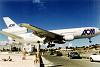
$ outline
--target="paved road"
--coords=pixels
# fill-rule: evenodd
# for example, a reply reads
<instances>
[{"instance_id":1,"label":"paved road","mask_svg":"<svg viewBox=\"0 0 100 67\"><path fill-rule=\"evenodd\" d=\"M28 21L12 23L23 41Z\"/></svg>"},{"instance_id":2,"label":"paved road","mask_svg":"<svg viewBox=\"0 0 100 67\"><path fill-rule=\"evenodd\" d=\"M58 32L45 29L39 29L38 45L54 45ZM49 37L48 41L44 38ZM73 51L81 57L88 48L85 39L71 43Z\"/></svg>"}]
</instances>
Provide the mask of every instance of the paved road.
<instances>
[{"instance_id":1,"label":"paved road","mask_svg":"<svg viewBox=\"0 0 100 67\"><path fill-rule=\"evenodd\" d=\"M63 57L55 56L51 56L47 55L43 57L45 57L45 58L52 62L58 67L100 67L100 62L91 62L87 59L70 59L67 57L61 56Z\"/></svg>"}]
</instances>

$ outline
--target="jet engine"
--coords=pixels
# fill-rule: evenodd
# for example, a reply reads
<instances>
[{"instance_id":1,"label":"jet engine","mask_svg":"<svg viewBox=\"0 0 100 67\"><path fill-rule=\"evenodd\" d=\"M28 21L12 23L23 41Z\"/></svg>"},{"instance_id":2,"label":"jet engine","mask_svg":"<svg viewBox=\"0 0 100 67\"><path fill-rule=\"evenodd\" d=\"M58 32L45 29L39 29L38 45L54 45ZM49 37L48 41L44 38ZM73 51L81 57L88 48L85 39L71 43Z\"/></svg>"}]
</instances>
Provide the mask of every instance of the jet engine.
<instances>
[{"instance_id":1,"label":"jet engine","mask_svg":"<svg viewBox=\"0 0 100 67\"><path fill-rule=\"evenodd\" d=\"M23 39L13 39L10 37L8 37L8 40L11 42L20 43L18 42L23 43L24 43Z\"/></svg>"},{"instance_id":2,"label":"jet engine","mask_svg":"<svg viewBox=\"0 0 100 67\"><path fill-rule=\"evenodd\" d=\"M74 39L74 36L72 35L67 35L62 38L66 41L70 41Z\"/></svg>"}]
</instances>

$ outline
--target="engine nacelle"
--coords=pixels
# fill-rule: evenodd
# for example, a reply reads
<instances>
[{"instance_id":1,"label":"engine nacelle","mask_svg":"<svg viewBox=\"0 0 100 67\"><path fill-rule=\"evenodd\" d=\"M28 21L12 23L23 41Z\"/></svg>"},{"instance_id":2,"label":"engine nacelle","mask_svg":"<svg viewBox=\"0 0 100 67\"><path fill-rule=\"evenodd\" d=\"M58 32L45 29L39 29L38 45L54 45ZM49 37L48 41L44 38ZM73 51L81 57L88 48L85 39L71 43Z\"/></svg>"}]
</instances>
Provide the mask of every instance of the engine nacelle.
<instances>
[{"instance_id":1,"label":"engine nacelle","mask_svg":"<svg viewBox=\"0 0 100 67\"><path fill-rule=\"evenodd\" d=\"M24 43L24 41L20 39L13 39L10 37L8 37L8 39L11 43L15 42L16 43L20 43L18 42L23 43Z\"/></svg>"},{"instance_id":2,"label":"engine nacelle","mask_svg":"<svg viewBox=\"0 0 100 67\"><path fill-rule=\"evenodd\" d=\"M74 39L74 36L72 35L67 35L62 38L66 41L70 41Z\"/></svg>"}]
</instances>

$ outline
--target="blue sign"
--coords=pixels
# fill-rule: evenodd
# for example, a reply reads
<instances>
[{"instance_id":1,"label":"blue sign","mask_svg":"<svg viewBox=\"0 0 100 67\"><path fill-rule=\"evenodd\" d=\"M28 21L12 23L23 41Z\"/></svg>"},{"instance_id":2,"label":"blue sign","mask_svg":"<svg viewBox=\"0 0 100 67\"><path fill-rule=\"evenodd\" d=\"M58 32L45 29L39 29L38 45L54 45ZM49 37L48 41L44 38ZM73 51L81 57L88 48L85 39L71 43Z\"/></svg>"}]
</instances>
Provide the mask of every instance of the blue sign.
<instances>
[{"instance_id":1,"label":"blue sign","mask_svg":"<svg viewBox=\"0 0 100 67\"><path fill-rule=\"evenodd\" d=\"M95 34L95 29L87 29L83 31L82 35L91 35Z\"/></svg>"},{"instance_id":2,"label":"blue sign","mask_svg":"<svg viewBox=\"0 0 100 67\"><path fill-rule=\"evenodd\" d=\"M10 24L9 27L11 27L15 26L15 24Z\"/></svg>"}]
</instances>

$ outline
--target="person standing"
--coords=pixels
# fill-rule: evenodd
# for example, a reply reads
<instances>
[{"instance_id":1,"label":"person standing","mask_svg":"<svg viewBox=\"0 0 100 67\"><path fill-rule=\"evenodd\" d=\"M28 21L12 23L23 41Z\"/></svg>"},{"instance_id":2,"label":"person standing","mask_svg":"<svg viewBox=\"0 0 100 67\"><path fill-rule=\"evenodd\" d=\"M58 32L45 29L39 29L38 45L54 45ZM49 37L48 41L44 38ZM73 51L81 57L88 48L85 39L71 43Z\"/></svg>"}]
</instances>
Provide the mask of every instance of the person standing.
<instances>
[{"instance_id":1,"label":"person standing","mask_svg":"<svg viewBox=\"0 0 100 67\"><path fill-rule=\"evenodd\" d=\"M25 48L22 50L22 60L25 60L26 58L26 56L27 52Z\"/></svg>"}]
</instances>

